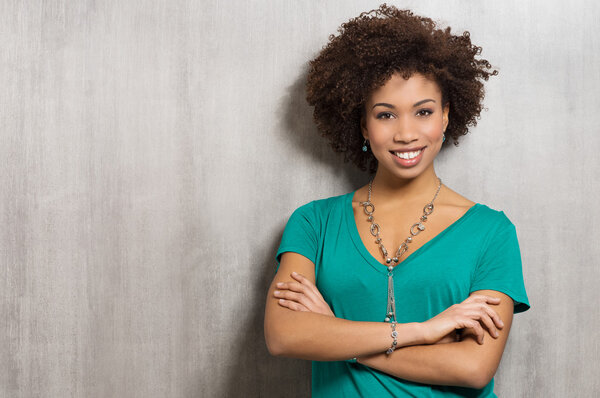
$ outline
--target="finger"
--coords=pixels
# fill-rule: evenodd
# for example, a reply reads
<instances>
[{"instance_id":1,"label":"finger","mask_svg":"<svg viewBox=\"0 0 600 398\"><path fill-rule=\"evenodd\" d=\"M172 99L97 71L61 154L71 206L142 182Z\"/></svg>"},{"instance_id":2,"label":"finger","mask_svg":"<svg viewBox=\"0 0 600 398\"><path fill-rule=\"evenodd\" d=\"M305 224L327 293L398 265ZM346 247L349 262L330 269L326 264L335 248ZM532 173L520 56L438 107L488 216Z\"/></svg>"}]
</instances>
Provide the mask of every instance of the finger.
<instances>
[{"instance_id":1,"label":"finger","mask_svg":"<svg viewBox=\"0 0 600 398\"><path fill-rule=\"evenodd\" d=\"M472 327L476 336L476 337L478 344L482 345L484 341L484 331L479 322L475 321L473 326Z\"/></svg>"},{"instance_id":2,"label":"finger","mask_svg":"<svg viewBox=\"0 0 600 398\"><path fill-rule=\"evenodd\" d=\"M274 296L278 298L296 302L301 304L307 308L307 309L312 310L313 302L306 297L303 293L297 293L286 290L284 291L275 291Z\"/></svg>"},{"instance_id":3,"label":"finger","mask_svg":"<svg viewBox=\"0 0 600 398\"><path fill-rule=\"evenodd\" d=\"M460 334L460 339L461 341L465 339L468 336L473 336L474 334L474 330L471 328L464 328Z\"/></svg>"},{"instance_id":4,"label":"finger","mask_svg":"<svg viewBox=\"0 0 600 398\"><path fill-rule=\"evenodd\" d=\"M488 302L494 304L499 304L501 300L500 298L491 296L483 295L473 295L468 297L465 301L469 300L471 302Z\"/></svg>"},{"instance_id":5,"label":"finger","mask_svg":"<svg viewBox=\"0 0 600 398\"><path fill-rule=\"evenodd\" d=\"M477 341L479 345L483 344L484 336L484 331L481 325L478 321L472 319L468 319L465 323L467 327L473 328L472 329L475 335Z\"/></svg>"},{"instance_id":6,"label":"finger","mask_svg":"<svg viewBox=\"0 0 600 398\"><path fill-rule=\"evenodd\" d=\"M476 305L476 307L472 307L467 311L464 312L464 314L472 319L479 319L481 323L485 325L488 330L490 335L496 339L499 335L496 326L492 318L492 315L495 314L495 311L485 304L481 303Z\"/></svg>"},{"instance_id":7,"label":"finger","mask_svg":"<svg viewBox=\"0 0 600 398\"><path fill-rule=\"evenodd\" d=\"M489 296L485 296L486 303L490 304L497 305L501 302L501 299L497 297Z\"/></svg>"},{"instance_id":8,"label":"finger","mask_svg":"<svg viewBox=\"0 0 600 398\"><path fill-rule=\"evenodd\" d=\"M486 309L488 314L494 323L496 327L502 329L504 325L504 324L499 315L495 310L491 308L486 306Z\"/></svg>"},{"instance_id":9,"label":"finger","mask_svg":"<svg viewBox=\"0 0 600 398\"><path fill-rule=\"evenodd\" d=\"M312 293L312 298L315 302L324 301L324 299L320 292L314 283L311 282L311 281L301 274L294 272L292 272L291 276L309 289Z\"/></svg>"},{"instance_id":10,"label":"finger","mask_svg":"<svg viewBox=\"0 0 600 398\"><path fill-rule=\"evenodd\" d=\"M477 307L473 308L475 311L482 312L486 312L484 313L490 318L494 325L492 326L495 328L503 328L504 325L497 312L492 308L488 305L482 303L477 305Z\"/></svg>"},{"instance_id":11,"label":"finger","mask_svg":"<svg viewBox=\"0 0 600 398\"><path fill-rule=\"evenodd\" d=\"M500 303L500 298L495 297L491 296L479 295L473 295L468 298L462 303L488 303L496 305Z\"/></svg>"},{"instance_id":12,"label":"finger","mask_svg":"<svg viewBox=\"0 0 600 398\"><path fill-rule=\"evenodd\" d=\"M309 312L309 310L304 306L296 302L283 299L278 299L278 304L294 311Z\"/></svg>"},{"instance_id":13,"label":"finger","mask_svg":"<svg viewBox=\"0 0 600 398\"><path fill-rule=\"evenodd\" d=\"M307 286L308 287L314 292L317 297L322 298L322 296L316 286L311 281L301 274L294 272L292 272L291 276L296 280L302 284Z\"/></svg>"},{"instance_id":14,"label":"finger","mask_svg":"<svg viewBox=\"0 0 600 398\"><path fill-rule=\"evenodd\" d=\"M294 271L290 274L292 278L300 282L306 281L309 282L311 282L301 274L298 273Z\"/></svg>"},{"instance_id":15,"label":"finger","mask_svg":"<svg viewBox=\"0 0 600 398\"><path fill-rule=\"evenodd\" d=\"M282 289L289 290L297 292L305 292L309 288L305 286L298 282L280 282L278 283L277 284L277 288Z\"/></svg>"},{"instance_id":16,"label":"finger","mask_svg":"<svg viewBox=\"0 0 600 398\"><path fill-rule=\"evenodd\" d=\"M287 282L285 283L281 282L277 284L277 288L283 290L287 290L304 294L315 304L323 300L322 297L318 296L316 292L308 286L302 284L298 282Z\"/></svg>"},{"instance_id":17,"label":"finger","mask_svg":"<svg viewBox=\"0 0 600 398\"><path fill-rule=\"evenodd\" d=\"M488 311L487 307L483 306L482 306L480 314L480 318L481 320L488 330L489 334L493 337L496 338L500 335L499 334L492 319L489 314Z\"/></svg>"}]
</instances>

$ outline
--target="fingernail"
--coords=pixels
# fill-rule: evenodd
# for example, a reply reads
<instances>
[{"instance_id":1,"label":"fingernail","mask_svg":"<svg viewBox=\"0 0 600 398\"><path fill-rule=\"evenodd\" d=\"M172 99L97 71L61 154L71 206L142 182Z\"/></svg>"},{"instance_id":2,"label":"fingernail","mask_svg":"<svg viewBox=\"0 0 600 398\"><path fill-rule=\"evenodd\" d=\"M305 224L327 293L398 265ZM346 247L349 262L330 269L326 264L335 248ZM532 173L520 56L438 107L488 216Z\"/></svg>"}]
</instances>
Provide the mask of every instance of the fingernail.
<instances>
[{"instance_id":1,"label":"fingernail","mask_svg":"<svg viewBox=\"0 0 600 398\"><path fill-rule=\"evenodd\" d=\"M275 285L279 287L283 286L283 284L284 283L280 282Z\"/></svg>"},{"instance_id":2,"label":"fingernail","mask_svg":"<svg viewBox=\"0 0 600 398\"><path fill-rule=\"evenodd\" d=\"M280 291L276 291L278 290L274 291L275 296L276 295L280 294Z\"/></svg>"},{"instance_id":3,"label":"fingernail","mask_svg":"<svg viewBox=\"0 0 600 398\"><path fill-rule=\"evenodd\" d=\"M503 320L502 322L501 319L499 323L501 325L499 326L504 326Z\"/></svg>"},{"instance_id":4,"label":"fingernail","mask_svg":"<svg viewBox=\"0 0 600 398\"><path fill-rule=\"evenodd\" d=\"M495 337L498 337L499 335L499 334L497 331L494 333Z\"/></svg>"},{"instance_id":5,"label":"fingernail","mask_svg":"<svg viewBox=\"0 0 600 398\"><path fill-rule=\"evenodd\" d=\"M286 300L283 299L279 299L279 302L282 303Z\"/></svg>"},{"instance_id":6,"label":"fingernail","mask_svg":"<svg viewBox=\"0 0 600 398\"><path fill-rule=\"evenodd\" d=\"M296 275L298 274L294 271L293 270L292 275L296 276L294 275Z\"/></svg>"}]
</instances>

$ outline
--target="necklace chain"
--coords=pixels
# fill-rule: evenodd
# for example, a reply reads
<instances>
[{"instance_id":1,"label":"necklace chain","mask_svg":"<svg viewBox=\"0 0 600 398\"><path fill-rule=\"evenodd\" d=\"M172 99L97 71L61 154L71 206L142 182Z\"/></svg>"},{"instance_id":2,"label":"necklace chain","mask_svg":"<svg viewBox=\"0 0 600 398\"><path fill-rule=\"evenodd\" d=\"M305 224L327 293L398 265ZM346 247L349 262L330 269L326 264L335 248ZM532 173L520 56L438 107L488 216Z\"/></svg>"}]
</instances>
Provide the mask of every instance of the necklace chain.
<instances>
[{"instance_id":1,"label":"necklace chain","mask_svg":"<svg viewBox=\"0 0 600 398\"><path fill-rule=\"evenodd\" d=\"M410 234L400 245L394 256L390 257L387 250L383 244L382 238L380 237L381 227L375 222L373 214L375 210L375 206L371 201L373 180L370 181L368 189L368 200L359 204L363 206L365 214L367 214L367 220L371 222L370 231L375 238L375 243L377 243L388 269L388 304L386 314L385 321L395 323L396 319L394 292L393 275L394 265L398 264L403 254L408 250L408 246L416 235L425 230L425 223L434 210L434 202L438 195L442 185L442 181L438 177L438 186L435 194L432 200L423 207L423 214L418 222L414 223L409 230Z\"/></svg>"}]
</instances>

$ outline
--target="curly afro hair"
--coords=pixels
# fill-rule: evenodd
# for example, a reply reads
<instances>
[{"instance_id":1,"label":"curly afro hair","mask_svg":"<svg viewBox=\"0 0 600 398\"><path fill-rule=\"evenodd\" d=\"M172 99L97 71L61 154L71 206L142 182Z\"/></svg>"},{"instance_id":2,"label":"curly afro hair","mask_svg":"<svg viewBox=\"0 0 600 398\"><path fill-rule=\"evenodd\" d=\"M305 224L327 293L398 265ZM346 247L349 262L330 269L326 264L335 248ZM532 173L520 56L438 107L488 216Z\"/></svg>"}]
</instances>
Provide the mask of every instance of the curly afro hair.
<instances>
[{"instance_id":1,"label":"curly afro hair","mask_svg":"<svg viewBox=\"0 0 600 398\"><path fill-rule=\"evenodd\" d=\"M343 24L338 30L339 36L331 35L328 43L310 64L307 82L307 101L314 109L313 115L318 129L329 141L334 151L344 153L344 161L352 160L361 170L373 173L377 170L377 161L370 151L362 152L363 139L360 127L360 122L366 100L371 92L385 84L395 72L401 73L406 79L416 72L434 80L441 89L443 105L450 104L449 123L446 132L446 144L452 140L456 146L460 136L467 134L469 127L475 126L481 111L484 95L483 80L487 81L489 76L498 74L487 60L474 58L481 53L481 48L472 44L468 30L461 35L451 35L451 28L439 29L434 21L429 18L414 15L410 10L402 10L383 4L378 9L365 12Z\"/></svg>"}]
</instances>

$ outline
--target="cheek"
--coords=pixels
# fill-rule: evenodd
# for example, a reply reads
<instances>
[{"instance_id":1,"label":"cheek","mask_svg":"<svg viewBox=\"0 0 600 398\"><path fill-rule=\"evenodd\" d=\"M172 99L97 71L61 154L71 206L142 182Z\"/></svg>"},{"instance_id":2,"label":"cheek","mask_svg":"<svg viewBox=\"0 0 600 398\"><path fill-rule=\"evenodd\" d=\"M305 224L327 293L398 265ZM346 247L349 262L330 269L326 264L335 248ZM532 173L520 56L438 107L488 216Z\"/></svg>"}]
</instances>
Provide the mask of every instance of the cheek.
<instances>
[{"instance_id":1,"label":"cheek","mask_svg":"<svg viewBox=\"0 0 600 398\"><path fill-rule=\"evenodd\" d=\"M423 128L422 132L432 138L437 138L442 134L443 130L443 124L442 120L436 120L423 126Z\"/></svg>"},{"instance_id":2,"label":"cheek","mask_svg":"<svg viewBox=\"0 0 600 398\"><path fill-rule=\"evenodd\" d=\"M381 123L373 122L371 123L367 123L367 127L369 132L369 139L373 146L374 145L385 143L388 138L393 135L393 128L391 123Z\"/></svg>"}]
</instances>

